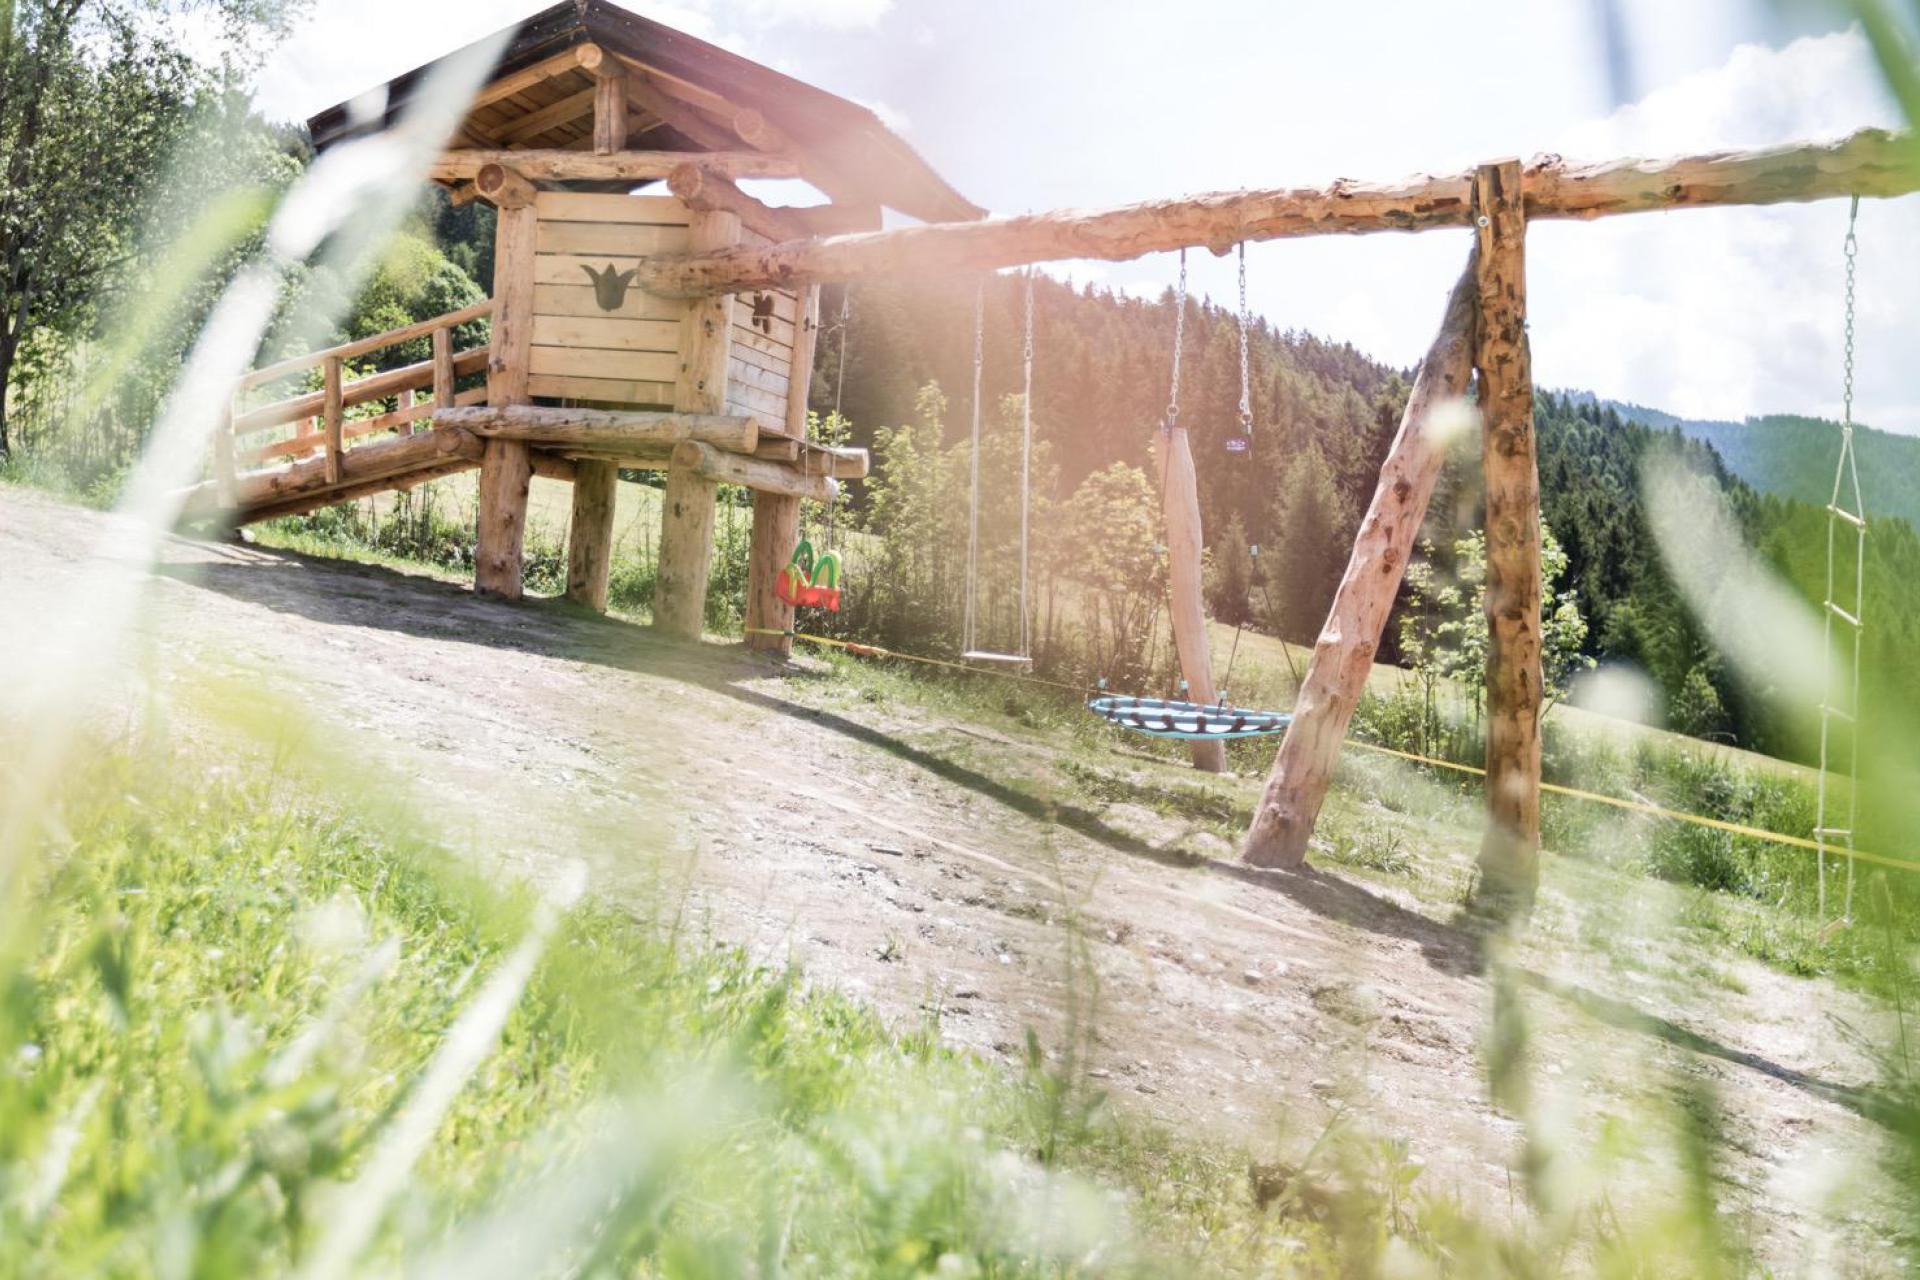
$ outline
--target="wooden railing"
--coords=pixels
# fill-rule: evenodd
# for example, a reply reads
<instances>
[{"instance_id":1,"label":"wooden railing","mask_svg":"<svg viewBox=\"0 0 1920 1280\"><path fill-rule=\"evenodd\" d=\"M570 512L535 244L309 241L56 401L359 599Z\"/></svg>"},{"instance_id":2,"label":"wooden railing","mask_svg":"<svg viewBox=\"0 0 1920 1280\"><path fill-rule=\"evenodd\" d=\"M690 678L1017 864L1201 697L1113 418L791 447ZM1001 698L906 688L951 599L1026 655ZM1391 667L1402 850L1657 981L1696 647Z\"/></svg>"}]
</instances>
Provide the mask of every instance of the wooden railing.
<instances>
[{"instance_id":1,"label":"wooden railing","mask_svg":"<svg viewBox=\"0 0 1920 1280\"><path fill-rule=\"evenodd\" d=\"M495 306L490 298L457 311L360 340L275 363L245 375L237 382L224 429L214 432L214 477L223 489L232 487L242 466L297 459L322 451L330 484L341 480L340 462L350 442L379 433L412 434L418 423L449 407L485 403L485 387L456 391L457 378L485 370L489 350L483 346L456 352L453 348L454 328L491 315ZM346 361L424 337L432 339L432 359L346 381ZM322 388L275 402L244 409L236 406L243 393L318 368L322 370ZM237 447L242 438L299 423L294 436L247 448ZM348 421L347 412L355 406L394 397L398 407L369 417ZM425 400L416 396L423 388L431 393Z\"/></svg>"}]
</instances>

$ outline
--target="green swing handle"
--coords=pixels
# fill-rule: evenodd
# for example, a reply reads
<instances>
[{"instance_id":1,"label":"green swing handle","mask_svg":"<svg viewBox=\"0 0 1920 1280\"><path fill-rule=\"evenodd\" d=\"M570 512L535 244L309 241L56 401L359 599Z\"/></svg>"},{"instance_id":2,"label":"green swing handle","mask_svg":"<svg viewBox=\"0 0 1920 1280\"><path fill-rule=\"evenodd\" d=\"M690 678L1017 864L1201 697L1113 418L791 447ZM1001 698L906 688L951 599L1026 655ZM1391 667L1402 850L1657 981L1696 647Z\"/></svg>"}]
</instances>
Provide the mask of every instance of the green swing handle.
<instances>
[{"instance_id":1,"label":"green swing handle","mask_svg":"<svg viewBox=\"0 0 1920 1280\"><path fill-rule=\"evenodd\" d=\"M804 580L810 580L815 570L815 556L811 541L802 537L788 561L788 569L798 568L800 577Z\"/></svg>"}]
</instances>

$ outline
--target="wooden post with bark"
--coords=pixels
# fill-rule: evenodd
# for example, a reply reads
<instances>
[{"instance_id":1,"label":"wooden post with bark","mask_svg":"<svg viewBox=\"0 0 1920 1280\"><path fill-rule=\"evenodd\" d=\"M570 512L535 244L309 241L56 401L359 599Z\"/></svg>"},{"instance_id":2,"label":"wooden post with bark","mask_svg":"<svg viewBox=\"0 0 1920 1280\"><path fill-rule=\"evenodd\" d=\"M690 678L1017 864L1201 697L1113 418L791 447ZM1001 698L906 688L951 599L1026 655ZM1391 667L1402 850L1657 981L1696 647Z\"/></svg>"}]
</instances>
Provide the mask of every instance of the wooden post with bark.
<instances>
[{"instance_id":1,"label":"wooden post with bark","mask_svg":"<svg viewBox=\"0 0 1920 1280\"><path fill-rule=\"evenodd\" d=\"M777 577L791 556L799 535L801 498L757 489L754 494L745 621L747 648L789 655L793 645L794 608L779 598L775 589ZM807 434L810 382L818 339L819 287L810 285L802 292L791 367L785 427L788 435L803 440Z\"/></svg>"},{"instance_id":2,"label":"wooden post with bark","mask_svg":"<svg viewBox=\"0 0 1920 1280\"><path fill-rule=\"evenodd\" d=\"M617 466L611 461L582 459L575 460L568 552L567 599L602 613L608 604L617 501Z\"/></svg>"},{"instance_id":3,"label":"wooden post with bark","mask_svg":"<svg viewBox=\"0 0 1920 1280\"><path fill-rule=\"evenodd\" d=\"M488 400L492 406L528 403L537 224L534 204L516 197L498 206L495 259L495 302L488 374ZM509 599L521 598L524 540L531 469L530 446L523 441L489 437L482 460L476 545L476 591Z\"/></svg>"},{"instance_id":4,"label":"wooden post with bark","mask_svg":"<svg viewBox=\"0 0 1920 1280\"><path fill-rule=\"evenodd\" d=\"M663 498L662 525L654 605L654 626L669 636L697 640L702 633L715 521L716 483L693 468L677 461L668 469ZM724 414L731 340L733 297L723 294L690 301L682 322L679 341L680 371L674 387L675 408L684 412ZM738 216L720 211L694 214L689 229L689 244L697 251L720 249L738 242L741 234Z\"/></svg>"},{"instance_id":5,"label":"wooden post with bark","mask_svg":"<svg viewBox=\"0 0 1920 1280\"><path fill-rule=\"evenodd\" d=\"M1521 164L1515 160L1479 167L1473 181L1477 250L1474 362L1483 421L1482 452L1485 489L1487 657L1486 780L1487 821L1480 858L1482 899L1495 909L1530 907L1537 885L1540 835L1541 717L1543 704L1541 538L1529 344L1526 330L1525 233Z\"/></svg>"},{"instance_id":6,"label":"wooden post with bark","mask_svg":"<svg viewBox=\"0 0 1920 1280\"><path fill-rule=\"evenodd\" d=\"M323 417L325 467L328 484L339 484L342 472L344 415L343 360L336 355L326 359L323 364Z\"/></svg>"},{"instance_id":7,"label":"wooden post with bark","mask_svg":"<svg viewBox=\"0 0 1920 1280\"><path fill-rule=\"evenodd\" d=\"M1371 666L1443 464L1446 443L1434 420L1447 404L1461 405L1471 377L1478 252L1449 297L1440 329L1421 366L1340 583L1296 699L1294 717L1277 754L1244 846L1243 859L1256 866L1292 868L1304 861L1308 843L1329 786L1347 727L1364 691Z\"/></svg>"},{"instance_id":8,"label":"wooden post with bark","mask_svg":"<svg viewBox=\"0 0 1920 1280\"><path fill-rule=\"evenodd\" d=\"M1163 427L1155 440L1163 482L1162 503L1166 526L1171 627L1186 689L1181 698L1208 705L1216 698L1205 609L1203 583L1203 535L1195 469L1186 428ZM1190 743L1194 768L1217 773L1225 770L1225 744L1218 741L1194 741Z\"/></svg>"}]
</instances>

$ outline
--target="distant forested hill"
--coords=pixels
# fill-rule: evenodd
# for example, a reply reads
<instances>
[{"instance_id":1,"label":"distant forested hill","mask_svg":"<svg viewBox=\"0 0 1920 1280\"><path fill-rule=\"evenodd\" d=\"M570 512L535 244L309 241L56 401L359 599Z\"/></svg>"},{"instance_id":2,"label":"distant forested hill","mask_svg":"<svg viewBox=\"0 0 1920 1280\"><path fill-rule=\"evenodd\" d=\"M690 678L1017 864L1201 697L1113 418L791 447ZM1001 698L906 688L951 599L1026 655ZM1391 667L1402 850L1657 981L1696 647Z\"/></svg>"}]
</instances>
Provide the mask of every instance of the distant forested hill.
<instances>
[{"instance_id":1,"label":"distant forested hill","mask_svg":"<svg viewBox=\"0 0 1920 1280\"><path fill-rule=\"evenodd\" d=\"M1839 441L1837 422L1789 415L1773 415L1736 422L1681 419L1661 411L1628 404L1615 405L1622 417L1661 428L1678 426L1686 435L1712 445L1732 472L1758 490L1824 506L1830 497ZM1869 515L1894 516L1920 528L1920 438L1857 426L1855 438L1864 500Z\"/></svg>"},{"instance_id":2,"label":"distant forested hill","mask_svg":"<svg viewBox=\"0 0 1920 1280\"><path fill-rule=\"evenodd\" d=\"M1752 545L1809 599L1819 599L1832 427L1772 418L1753 425L1695 424L1577 394L1540 396L1537 406L1544 517L1569 553L1568 579L1591 625L1586 649L1596 658L1630 661L1646 670L1665 694L1678 728L1798 755L1765 706L1738 687L1709 634L1688 612L1662 566L1643 507L1642 464L1655 449L1721 488ZM1220 559L1237 530L1262 547L1261 565L1284 573L1258 605L1215 599L1217 615L1251 607L1253 623L1296 640L1312 640L1331 597L1408 391L1409 371L1392 369L1345 345L1255 322L1250 363L1256 446L1251 455L1229 454L1223 441L1236 432L1239 358L1234 318L1204 305L1188 315L1179 418L1192 432L1210 549ZM1057 472L1061 500L1086 477L1116 461L1145 467L1151 429L1166 410L1173 321L1171 296L1148 300L1041 279L1036 280L1035 432ZM841 378L837 291L825 294L814 407L844 409L858 443L872 443L876 429L913 422L921 388L936 382L947 398L943 420L950 444L965 438L972 377L974 288L971 282L915 281L910 287L863 286L853 295ZM1898 672L1920 637L1920 540L1906 521L1888 519L1869 542L1869 664ZM983 395L987 432L1007 430L993 407L1020 387L1020 280L1007 276L986 284ZM1920 517L1920 442L1864 431L1862 471L1871 511ZM1479 524L1479 457L1471 440L1461 442L1436 493L1425 534L1437 563L1447 570L1454 540ZM1384 659L1393 660L1396 628L1389 626Z\"/></svg>"}]
</instances>

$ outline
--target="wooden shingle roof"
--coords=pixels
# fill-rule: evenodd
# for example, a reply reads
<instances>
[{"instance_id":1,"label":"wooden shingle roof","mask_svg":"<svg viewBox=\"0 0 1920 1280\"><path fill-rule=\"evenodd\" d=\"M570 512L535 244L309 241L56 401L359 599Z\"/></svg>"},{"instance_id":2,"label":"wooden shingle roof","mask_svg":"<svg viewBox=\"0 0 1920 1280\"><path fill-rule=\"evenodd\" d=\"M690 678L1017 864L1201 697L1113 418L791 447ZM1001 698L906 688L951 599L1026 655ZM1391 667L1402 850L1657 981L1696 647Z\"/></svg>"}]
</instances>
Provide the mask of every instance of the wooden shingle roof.
<instances>
[{"instance_id":1,"label":"wooden shingle roof","mask_svg":"<svg viewBox=\"0 0 1920 1280\"><path fill-rule=\"evenodd\" d=\"M566 54L589 43L622 61L628 74L631 129L628 145L636 149L703 151L755 145L740 136L742 117L770 127L757 136L763 150L791 149L799 158L806 177L838 202L879 204L926 221L973 220L984 216L870 110L603 0L563 0L518 24L463 125L464 144L478 147L581 148L591 146L593 77ZM456 53L402 74L387 83L384 116L375 121L360 120L345 102L320 112L307 122L314 144L321 149L355 133L394 122L432 69Z\"/></svg>"}]
</instances>

